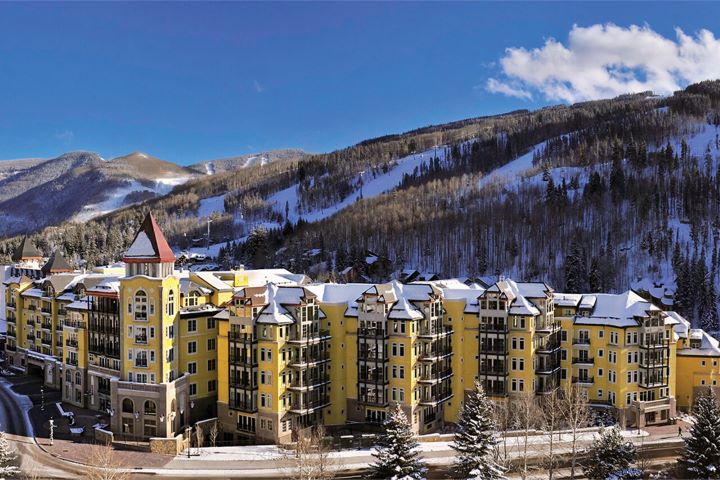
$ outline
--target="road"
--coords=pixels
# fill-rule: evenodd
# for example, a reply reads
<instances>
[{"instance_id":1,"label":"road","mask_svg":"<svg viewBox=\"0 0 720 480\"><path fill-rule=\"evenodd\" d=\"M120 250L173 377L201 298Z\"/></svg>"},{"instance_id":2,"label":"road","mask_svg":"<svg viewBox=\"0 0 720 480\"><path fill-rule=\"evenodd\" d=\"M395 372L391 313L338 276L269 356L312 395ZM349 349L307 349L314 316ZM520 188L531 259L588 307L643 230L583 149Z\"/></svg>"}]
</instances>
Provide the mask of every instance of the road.
<instances>
[{"instance_id":1,"label":"road","mask_svg":"<svg viewBox=\"0 0 720 480\"><path fill-rule=\"evenodd\" d=\"M76 468L67 462L55 458L43 451L35 441L30 421L28 417L28 412L32 407L32 402L27 396L19 395L12 391L10 383L0 377L0 429L6 432L9 439L16 449L21 461L20 467L22 472L29 477L56 479L76 479L78 475L82 473L82 469Z\"/></svg>"}]
</instances>

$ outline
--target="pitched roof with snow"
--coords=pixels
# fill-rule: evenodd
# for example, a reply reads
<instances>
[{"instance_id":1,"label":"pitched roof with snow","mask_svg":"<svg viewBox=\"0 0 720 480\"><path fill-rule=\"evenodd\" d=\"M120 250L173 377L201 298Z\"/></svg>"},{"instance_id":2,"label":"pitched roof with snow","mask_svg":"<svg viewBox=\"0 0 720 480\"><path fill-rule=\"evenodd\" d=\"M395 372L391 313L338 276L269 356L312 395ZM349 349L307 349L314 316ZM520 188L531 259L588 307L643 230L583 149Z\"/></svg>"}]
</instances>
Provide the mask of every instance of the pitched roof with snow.
<instances>
[{"instance_id":1,"label":"pitched roof with snow","mask_svg":"<svg viewBox=\"0 0 720 480\"><path fill-rule=\"evenodd\" d=\"M239 290L234 296L246 299L251 306L262 306L255 320L258 324L268 324L283 325L295 323L295 319L290 312L287 307L300 305L304 303L307 298L314 298L315 294L306 288L299 286L280 286L270 283L262 287L246 287ZM319 316L323 317L322 312Z\"/></svg>"},{"instance_id":2,"label":"pitched roof with snow","mask_svg":"<svg viewBox=\"0 0 720 480\"><path fill-rule=\"evenodd\" d=\"M507 298L510 306L508 313L512 315L532 316L541 315L540 310L523 294L526 293L532 296L529 298L546 298L551 290L545 283L517 283L510 279L504 279L496 282L485 290L485 293L499 293Z\"/></svg>"},{"instance_id":3,"label":"pitched roof with snow","mask_svg":"<svg viewBox=\"0 0 720 480\"><path fill-rule=\"evenodd\" d=\"M145 218L131 245L122 260L127 263L174 263L176 258L162 232L153 217L152 213L148 213Z\"/></svg>"}]
</instances>

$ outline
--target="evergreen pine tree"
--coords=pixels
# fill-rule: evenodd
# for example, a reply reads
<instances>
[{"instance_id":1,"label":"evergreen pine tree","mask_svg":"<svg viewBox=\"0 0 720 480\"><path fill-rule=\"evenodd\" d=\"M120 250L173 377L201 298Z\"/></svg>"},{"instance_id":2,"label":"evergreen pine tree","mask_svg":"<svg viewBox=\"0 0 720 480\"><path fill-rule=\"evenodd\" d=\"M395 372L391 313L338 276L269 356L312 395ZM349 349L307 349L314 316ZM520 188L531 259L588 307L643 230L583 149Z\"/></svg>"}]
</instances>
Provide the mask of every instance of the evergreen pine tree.
<instances>
[{"instance_id":1,"label":"evergreen pine tree","mask_svg":"<svg viewBox=\"0 0 720 480\"><path fill-rule=\"evenodd\" d=\"M474 477L490 480L503 478L503 468L497 465L493 459L493 449L497 443L495 435L497 429L492 417L492 404L487 398L480 384L476 382L475 387L466 400L461 410L458 425L458 430L451 446L457 453L454 470L463 478Z\"/></svg>"},{"instance_id":2,"label":"evergreen pine tree","mask_svg":"<svg viewBox=\"0 0 720 480\"><path fill-rule=\"evenodd\" d=\"M384 434L379 437L373 455L377 460L370 467L369 479L393 479L424 480L427 469L419 456L418 443L412 431L411 426L399 403L395 403L384 423Z\"/></svg>"},{"instance_id":3,"label":"evergreen pine tree","mask_svg":"<svg viewBox=\"0 0 720 480\"><path fill-rule=\"evenodd\" d=\"M636 451L634 445L630 442L624 440L618 428L601 429L600 435L592 444L589 450L587 458L582 464L584 473L590 480L605 480L612 474L627 469L635 459Z\"/></svg>"},{"instance_id":4,"label":"evergreen pine tree","mask_svg":"<svg viewBox=\"0 0 720 480\"><path fill-rule=\"evenodd\" d=\"M693 477L704 478L717 478L720 474L720 409L717 405L715 396L711 392L707 395L702 395L697 398L693 411L695 417L695 421L690 430L690 436L685 439L685 452L680 460Z\"/></svg>"}]
</instances>

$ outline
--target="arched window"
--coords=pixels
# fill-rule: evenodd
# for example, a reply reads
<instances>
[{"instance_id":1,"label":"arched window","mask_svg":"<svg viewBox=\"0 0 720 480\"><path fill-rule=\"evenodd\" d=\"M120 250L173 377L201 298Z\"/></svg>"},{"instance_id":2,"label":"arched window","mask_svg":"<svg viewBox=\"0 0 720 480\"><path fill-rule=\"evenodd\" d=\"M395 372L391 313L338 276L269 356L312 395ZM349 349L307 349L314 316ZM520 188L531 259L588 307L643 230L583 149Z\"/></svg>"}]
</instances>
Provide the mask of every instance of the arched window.
<instances>
[{"instance_id":1,"label":"arched window","mask_svg":"<svg viewBox=\"0 0 720 480\"><path fill-rule=\"evenodd\" d=\"M191 291L190 291L187 298L187 303L186 301L187 306L196 306L199 304L199 300L200 294L197 290L193 290Z\"/></svg>"},{"instance_id":2,"label":"arched window","mask_svg":"<svg viewBox=\"0 0 720 480\"><path fill-rule=\"evenodd\" d=\"M132 400L128 398L125 398L122 403L122 412L125 413L133 413L134 411L134 405Z\"/></svg>"},{"instance_id":3,"label":"arched window","mask_svg":"<svg viewBox=\"0 0 720 480\"><path fill-rule=\"evenodd\" d=\"M147 311L148 301L146 293L142 290L139 290L135 295L135 320L147 320Z\"/></svg>"},{"instance_id":4,"label":"arched window","mask_svg":"<svg viewBox=\"0 0 720 480\"><path fill-rule=\"evenodd\" d=\"M175 310L175 300L174 291L170 290L168 294L168 297L167 312L169 316L174 316Z\"/></svg>"},{"instance_id":5,"label":"arched window","mask_svg":"<svg viewBox=\"0 0 720 480\"><path fill-rule=\"evenodd\" d=\"M82 383L81 379L82 380L81 374L80 372L76 372L75 377L75 383L76 385L80 385Z\"/></svg>"},{"instance_id":6,"label":"arched window","mask_svg":"<svg viewBox=\"0 0 720 480\"><path fill-rule=\"evenodd\" d=\"M71 371L67 370L66 371L66 381L69 383L73 382L72 381L72 375Z\"/></svg>"},{"instance_id":7,"label":"arched window","mask_svg":"<svg viewBox=\"0 0 720 480\"><path fill-rule=\"evenodd\" d=\"M144 404L144 414L147 415L156 415L157 411L155 402L151 400L146 400Z\"/></svg>"}]
</instances>

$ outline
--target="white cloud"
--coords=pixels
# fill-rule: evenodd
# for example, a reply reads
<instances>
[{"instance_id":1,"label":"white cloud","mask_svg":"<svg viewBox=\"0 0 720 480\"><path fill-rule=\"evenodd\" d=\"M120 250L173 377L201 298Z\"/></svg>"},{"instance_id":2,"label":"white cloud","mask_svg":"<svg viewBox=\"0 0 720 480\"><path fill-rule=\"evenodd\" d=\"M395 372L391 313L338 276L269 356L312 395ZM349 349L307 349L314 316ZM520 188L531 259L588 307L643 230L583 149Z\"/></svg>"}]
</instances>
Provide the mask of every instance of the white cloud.
<instances>
[{"instance_id":1,"label":"white cloud","mask_svg":"<svg viewBox=\"0 0 720 480\"><path fill-rule=\"evenodd\" d=\"M259 94L264 92L265 90L265 86L260 83L256 80L253 80L253 85L256 92L257 93Z\"/></svg>"},{"instance_id":2,"label":"white cloud","mask_svg":"<svg viewBox=\"0 0 720 480\"><path fill-rule=\"evenodd\" d=\"M504 82L491 78L487 81L486 89L492 93L500 93L505 95L523 99L532 100L532 95L529 91L519 88L512 86L508 83L504 83Z\"/></svg>"},{"instance_id":3,"label":"white cloud","mask_svg":"<svg viewBox=\"0 0 720 480\"><path fill-rule=\"evenodd\" d=\"M549 100L572 102L611 97L627 93L651 90L657 94L669 94L691 83L707 79L720 78L720 39L716 39L713 33L704 29L691 36L676 28L676 39L664 37L647 26L620 27L613 24L598 24L587 27L573 26L568 37L567 46L551 38L542 47L529 50L522 47L506 49L505 56L500 59L502 78L489 78L485 87L489 92L530 99L532 92L539 92Z\"/></svg>"}]
</instances>

